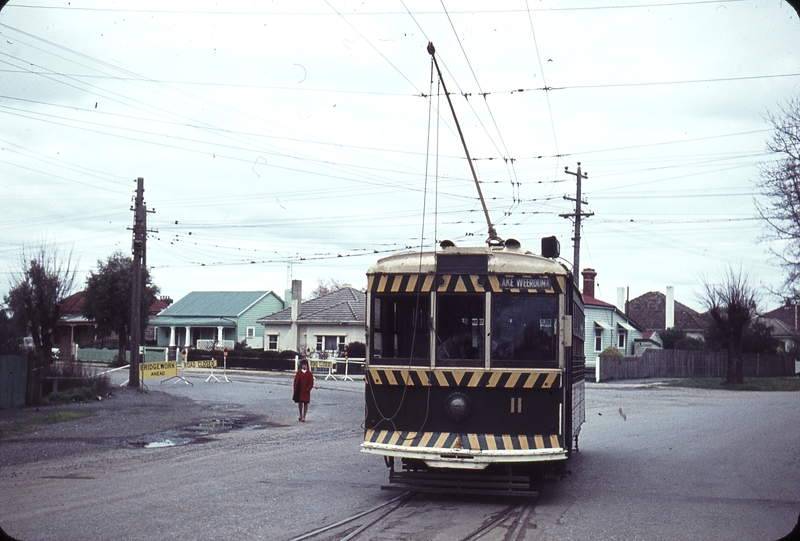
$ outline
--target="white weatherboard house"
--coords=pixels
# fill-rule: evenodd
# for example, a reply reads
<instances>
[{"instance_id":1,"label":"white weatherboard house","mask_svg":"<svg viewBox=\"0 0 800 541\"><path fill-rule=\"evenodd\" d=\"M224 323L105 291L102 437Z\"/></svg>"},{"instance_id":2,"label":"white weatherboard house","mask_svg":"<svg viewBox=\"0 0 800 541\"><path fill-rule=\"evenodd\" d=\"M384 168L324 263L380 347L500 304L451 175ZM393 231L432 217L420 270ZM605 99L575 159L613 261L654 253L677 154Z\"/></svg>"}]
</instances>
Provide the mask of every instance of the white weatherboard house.
<instances>
[{"instance_id":1,"label":"white weatherboard house","mask_svg":"<svg viewBox=\"0 0 800 541\"><path fill-rule=\"evenodd\" d=\"M215 291L213 292L192 292L170 306L149 321L149 325L155 327L157 345L178 348L191 348L212 349L208 346L233 348L235 344L245 341L249 347L260 350L263 346L263 335L257 331L257 319L284 308L284 301L271 291Z\"/></svg>"},{"instance_id":2,"label":"white weatherboard house","mask_svg":"<svg viewBox=\"0 0 800 541\"><path fill-rule=\"evenodd\" d=\"M366 293L350 287L345 287L331 293L302 303L302 286L300 280L293 280L292 284L291 299L291 307L259 318L258 323L264 325L264 350L272 350L315 351L322 355L335 356L343 354L345 346L351 342L365 342L366 306Z\"/></svg>"},{"instance_id":3,"label":"white weatherboard house","mask_svg":"<svg viewBox=\"0 0 800 541\"><path fill-rule=\"evenodd\" d=\"M608 347L612 346L619 350L624 356L636 356L639 352L636 344L641 344L643 337L643 329L636 323L625 315L621 309L614 305L595 298L595 278L597 274L594 270L586 268L582 273L584 279L583 284L583 298L585 306L585 339L584 344L587 367L593 367L599 354Z\"/></svg>"}]
</instances>

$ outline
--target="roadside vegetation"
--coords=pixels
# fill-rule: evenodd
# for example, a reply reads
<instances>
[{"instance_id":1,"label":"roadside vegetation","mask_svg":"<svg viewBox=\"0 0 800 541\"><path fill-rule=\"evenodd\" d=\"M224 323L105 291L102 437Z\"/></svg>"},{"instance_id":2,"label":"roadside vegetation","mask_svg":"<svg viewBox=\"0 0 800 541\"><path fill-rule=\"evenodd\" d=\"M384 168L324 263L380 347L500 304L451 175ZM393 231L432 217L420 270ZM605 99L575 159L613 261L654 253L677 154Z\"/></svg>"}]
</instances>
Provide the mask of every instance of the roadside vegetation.
<instances>
[{"instance_id":1,"label":"roadside vegetation","mask_svg":"<svg viewBox=\"0 0 800 541\"><path fill-rule=\"evenodd\" d=\"M71 360L54 362L45 373L45 380L48 384L43 391L42 405L49 405L98 400L109 395L111 387L111 381L108 374L98 374L96 369L87 366L82 363ZM58 390L53 390L53 382L58 379Z\"/></svg>"},{"instance_id":2,"label":"roadside vegetation","mask_svg":"<svg viewBox=\"0 0 800 541\"><path fill-rule=\"evenodd\" d=\"M20 432L43 426L85 418L94 415L90 412L53 412L22 420L6 422L0 422L0 437L13 433Z\"/></svg>"},{"instance_id":3,"label":"roadside vegetation","mask_svg":"<svg viewBox=\"0 0 800 541\"><path fill-rule=\"evenodd\" d=\"M725 378L690 378L686 379L673 380L666 382L666 386L711 389L742 391L800 391L800 378L744 378L742 383L726 383Z\"/></svg>"}]
</instances>

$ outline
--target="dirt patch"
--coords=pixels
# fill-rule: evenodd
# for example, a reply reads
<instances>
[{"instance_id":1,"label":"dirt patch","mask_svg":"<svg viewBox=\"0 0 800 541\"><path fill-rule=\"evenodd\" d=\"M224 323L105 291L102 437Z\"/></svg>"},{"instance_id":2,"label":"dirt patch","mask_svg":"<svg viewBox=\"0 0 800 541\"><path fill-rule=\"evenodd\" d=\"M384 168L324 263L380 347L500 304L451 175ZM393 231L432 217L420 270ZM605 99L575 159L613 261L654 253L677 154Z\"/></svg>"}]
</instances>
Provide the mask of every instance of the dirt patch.
<instances>
[{"instance_id":1,"label":"dirt patch","mask_svg":"<svg viewBox=\"0 0 800 541\"><path fill-rule=\"evenodd\" d=\"M92 414L86 417L10 433L0 437L0 443L3 447L2 466L9 466L47 459L59 458L86 452L88 447L112 445L117 442L143 441L147 435L167 433L185 427L198 425L209 416L208 408L188 398L171 395L160 391L142 392L132 388L122 387L114 389L112 395L100 401L11 410L0 410L0 423L24 421L56 412L79 412Z\"/></svg>"}]
</instances>

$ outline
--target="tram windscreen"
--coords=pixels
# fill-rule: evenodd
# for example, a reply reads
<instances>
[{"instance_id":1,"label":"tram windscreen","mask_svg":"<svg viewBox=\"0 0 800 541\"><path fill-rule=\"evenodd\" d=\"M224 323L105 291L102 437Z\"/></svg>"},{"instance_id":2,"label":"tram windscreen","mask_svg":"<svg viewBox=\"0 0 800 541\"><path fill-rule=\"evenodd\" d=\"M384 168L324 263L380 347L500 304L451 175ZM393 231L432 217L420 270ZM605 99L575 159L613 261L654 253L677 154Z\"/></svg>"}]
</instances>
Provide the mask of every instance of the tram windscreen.
<instances>
[{"instance_id":1,"label":"tram windscreen","mask_svg":"<svg viewBox=\"0 0 800 541\"><path fill-rule=\"evenodd\" d=\"M429 329L430 315L430 300L428 295L385 295L373 297L371 316L371 364L422 366L430 366L430 333Z\"/></svg>"},{"instance_id":2,"label":"tram windscreen","mask_svg":"<svg viewBox=\"0 0 800 541\"><path fill-rule=\"evenodd\" d=\"M485 296L457 294L452 295L440 294L437 298L436 353L436 366L445 366L484 367L485 310Z\"/></svg>"},{"instance_id":3,"label":"tram windscreen","mask_svg":"<svg viewBox=\"0 0 800 541\"><path fill-rule=\"evenodd\" d=\"M493 296L492 304L491 335L491 361L493 367L519 367L546 368L558 366L558 297L553 295L537 295L501 294Z\"/></svg>"}]
</instances>

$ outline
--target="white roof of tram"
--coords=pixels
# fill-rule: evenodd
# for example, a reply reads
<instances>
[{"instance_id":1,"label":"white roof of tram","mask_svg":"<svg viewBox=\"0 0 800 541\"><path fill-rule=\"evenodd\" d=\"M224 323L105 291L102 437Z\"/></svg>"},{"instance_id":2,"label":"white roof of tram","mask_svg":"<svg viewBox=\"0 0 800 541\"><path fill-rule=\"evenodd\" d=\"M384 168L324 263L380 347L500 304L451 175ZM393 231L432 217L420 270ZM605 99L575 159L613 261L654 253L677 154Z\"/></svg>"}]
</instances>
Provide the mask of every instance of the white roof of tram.
<instances>
[{"instance_id":1,"label":"white roof of tram","mask_svg":"<svg viewBox=\"0 0 800 541\"><path fill-rule=\"evenodd\" d=\"M474 247L463 247L451 246L436 252L409 252L388 256L380 259L368 270L367 274L433 274L436 270L436 256L444 254L451 255L477 255L484 254L488 255L488 273L528 274L550 274L565 275L569 272L559 263L552 259L518 248L480 246Z\"/></svg>"}]
</instances>

